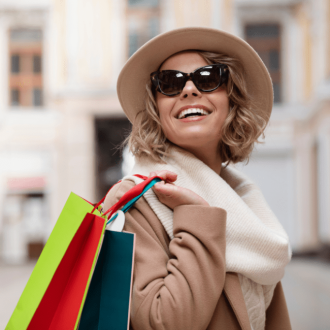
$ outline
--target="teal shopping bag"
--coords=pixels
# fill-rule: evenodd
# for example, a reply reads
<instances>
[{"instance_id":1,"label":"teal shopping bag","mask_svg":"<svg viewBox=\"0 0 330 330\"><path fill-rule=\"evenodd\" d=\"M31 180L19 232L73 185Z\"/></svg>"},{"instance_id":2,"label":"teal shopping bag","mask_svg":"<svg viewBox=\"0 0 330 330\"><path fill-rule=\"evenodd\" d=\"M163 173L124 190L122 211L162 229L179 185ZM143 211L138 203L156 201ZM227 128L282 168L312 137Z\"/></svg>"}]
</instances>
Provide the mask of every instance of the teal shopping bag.
<instances>
[{"instance_id":1,"label":"teal shopping bag","mask_svg":"<svg viewBox=\"0 0 330 330\"><path fill-rule=\"evenodd\" d=\"M79 330L107 330L105 329L126 330L129 328L130 306L130 300L132 284L132 278L134 262L135 234L126 232L106 230L104 235L104 239L88 292L80 320ZM149 180L142 192L137 197L135 191L138 187L131 188L130 194L126 194L127 198L123 199L126 203L121 210L124 222L124 217L123 213L127 212L142 195L156 183L162 179L156 177ZM107 222L107 225L116 219L118 212ZM112 207L117 210L118 205Z\"/></svg>"},{"instance_id":2,"label":"teal shopping bag","mask_svg":"<svg viewBox=\"0 0 330 330\"><path fill-rule=\"evenodd\" d=\"M128 329L130 304L131 283L133 267L135 234L132 233L118 232L106 230L102 247L85 303L80 322L79 330Z\"/></svg>"}]
</instances>

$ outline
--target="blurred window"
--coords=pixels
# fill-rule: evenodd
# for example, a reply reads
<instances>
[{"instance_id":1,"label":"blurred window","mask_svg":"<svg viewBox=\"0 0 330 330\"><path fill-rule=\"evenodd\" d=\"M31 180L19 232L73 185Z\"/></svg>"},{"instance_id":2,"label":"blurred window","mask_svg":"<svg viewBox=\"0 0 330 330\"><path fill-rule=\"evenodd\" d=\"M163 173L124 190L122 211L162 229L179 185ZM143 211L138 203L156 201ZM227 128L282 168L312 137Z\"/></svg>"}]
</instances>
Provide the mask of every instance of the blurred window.
<instances>
[{"instance_id":1,"label":"blurred window","mask_svg":"<svg viewBox=\"0 0 330 330\"><path fill-rule=\"evenodd\" d=\"M33 91L33 105L36 106L41 106L42 104L42 90L39 88L35 88Z\"/></svg>"},{"instance_id":2,"label":"blurred window","mask_svg":"<svg viewBox=\"0 0 330 330\"><path fill-rule=\"evenodd\" d=\"M128 0L128 6L131 7L157 7L159 4L159 0Z\"/></svg>"},{"instance_id":3,"label":"blurred window","mask_svg":"<svg viewBox=\"0 0 330 330\"><path fill-rule=\"evenodd\" d=\"M42 31L38 29L12 29L9 33L9 48L10 68L9 77L10 105L16 107L39 107L43 105L42 90L43 90L42 69Z\"/></svg>"},{"instance_id":4,"label":"blurred window","mask_svg":"<svg viewBox=\"0 0 330 330\"><path fill-rule=\"evenodd\" d=\"M127 10L128 36L127 35L128 43L128 55L129 57L139 48L150 39L159 34L159 0L127 0L128 2Z\"/></svg>"},{"instance_id":5,"label":"blurred window","mask_svg":"<svg viewBox=\"0 0 330 330\"><path fill-rule=\"evenodd\" d=\"M11 58L11 73L19 73L19 55L12 55Z\"/></svg>"},{"instance_id":6,"label":"blurred window","mask_svg":"<svg viewBox=\"0 0 330 330\"><path fill-rule=\"evenodd\" d=\"M19 90L17 89L12 89L11 92L11 105L14 106L18 106L19 104Z\"/></svg>"},{"instance_id":7,"label":"blurred window","mask_svg":"<svg viewBox=\"0 0 330 330\"><path fill-rule=\"evenodd\" d=\"M34 55L33 58L33 72L36 73L41 73L41 56L39 55Z\"/></svg>"},{"instance_id":8,"label":"blurred window","mask_svg":"<svg viewBox=\"0 0 330 330\"><path fill-rule=\"evenodd\" d=\"M270 50L269 55L269 69L272 70L279 70L279 55L280 55L278 50Z\"/></svg>"},{"instance_id":9,"label":"blurred window","mask_svg":"<svg viewBox=\"0 0 330 330\"><path fill-rule=\"evenodd\" d=\"M131 56L139 47L139 35L137 33L131 32L130 31L129 38L129 56Z\"/></svg>"},{"instance_id":10,"label":"blurred window","mask_svg":"<svg viewBox=\"0 0 330 330\"><path fill-rule=\"evenodd\" d=\"M274 98L274 103L282 102L282 97L281 92L282 88L281 83L281 29L279 24L249 24L245 26L245 39L257 52L265 64L270 73L273 82Z\"/></svg>"},{"instance_id":11,"label":"blurred window","mask_svg":"<svg viewBox=\"0 0 330 330\"><path fill-rule=\"evenodd\" d=\"M263 39L266 38L275 38L279 37L279 26L276 24L250 24L252 25L247 25L246 30L246 34L247 38Z\"/></svg>"}]
</instances>

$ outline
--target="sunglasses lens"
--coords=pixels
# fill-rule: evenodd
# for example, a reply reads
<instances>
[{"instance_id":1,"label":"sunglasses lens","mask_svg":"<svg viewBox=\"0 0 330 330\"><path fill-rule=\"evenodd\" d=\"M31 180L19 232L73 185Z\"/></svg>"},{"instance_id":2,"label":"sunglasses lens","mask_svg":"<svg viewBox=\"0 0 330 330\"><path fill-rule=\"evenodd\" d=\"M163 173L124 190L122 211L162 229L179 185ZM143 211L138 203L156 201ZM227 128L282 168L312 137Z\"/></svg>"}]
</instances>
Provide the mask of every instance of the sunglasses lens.
<instances>
[{"instance_id":1,"label":"sunglasses lens","mask_svg":"<svg viewBox=\"0 0 330 330\"><path fill-rule=\"evenodd\" d=\"M217 65L216 66L210 65L201 68L195 71L192 78L195 85L200 91L210 91L214 90L223 84L227 80L228 76L228 70L225 66L221 66ZM162 93L169 96L174 95L181 93L183 89L188 78L182 72L173 70L167 70L158 72L157 78L153 75L152 80L156 87L157 83Z\"/></svg>"},{"instance_id":2,"label":"sunglasses lens","mask_svg":"<svg viewBox=\"0 0 330 330\"><path fill-rule=\"evenodd\" d=\"M205 67L198 70L195 73L194 81L196 85L196 87L202 90L206 91L214 89L219 86L220 82L222 79L219 67Z\"/></svg>"},{"instance_id":3,"label":"sunglasses lens","mask_svg":"<svg viewBox=\"0 0 330 330\"><path fill-rule=\"evenodd\" d=\"M182 73L181 73L177 71L163 71L158 74L159 86L162 91L166 94L173 95L177 94L181 92L184 86L185 82L185 78Z\"/></svg>"}]
</instances>

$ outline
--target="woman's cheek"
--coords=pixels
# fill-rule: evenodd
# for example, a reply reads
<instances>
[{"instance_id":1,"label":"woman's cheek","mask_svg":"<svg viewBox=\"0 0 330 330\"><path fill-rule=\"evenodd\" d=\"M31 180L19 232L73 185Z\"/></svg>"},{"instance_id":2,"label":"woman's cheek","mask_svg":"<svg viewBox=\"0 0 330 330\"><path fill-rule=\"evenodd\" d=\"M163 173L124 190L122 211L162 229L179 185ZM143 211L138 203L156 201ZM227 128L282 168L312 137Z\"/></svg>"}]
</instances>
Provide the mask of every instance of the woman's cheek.
<instances>
[{"instance_id":1,"label":"woman's cheek","mask_svg":"<svg viewBox=\"0 0 330 330\"><path fill-rule=\"evenodd\" d=\"M174 143L174 141L173 141L175 138L173 134L173 129L172 131L171 127L167 121L162 121L161 119L161 124L163 132L167 139Z\"/></svg>"}]
</instances>

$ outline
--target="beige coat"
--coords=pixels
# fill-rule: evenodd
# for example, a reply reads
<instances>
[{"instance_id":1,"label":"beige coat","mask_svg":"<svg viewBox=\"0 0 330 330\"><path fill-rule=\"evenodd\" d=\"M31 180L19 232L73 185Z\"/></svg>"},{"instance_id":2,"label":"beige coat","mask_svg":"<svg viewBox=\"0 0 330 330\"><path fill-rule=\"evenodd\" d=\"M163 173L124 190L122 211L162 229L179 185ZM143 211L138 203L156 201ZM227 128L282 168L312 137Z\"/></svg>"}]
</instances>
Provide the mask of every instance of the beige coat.
<instances>
[{"instance_id":1,"label":"beige coat","mask_svg":"<svg viewBox=\"0 0 330 330\"><path fill-rule=\"evenodd\" d=\"M221 330L234 330L238 329L251 330L250 324L243 296L238 277L236 273L226 273L225 262L225 254L226 210L217 207L184 205L174 208L173 227L174 239L170 240L163 226L144 198L142 197L126 215L125 231L136 233L136 245L131 303L131 329L138 330L164 329L177 330ZM282 286L280 281L275 290L273 298L266 314L266 330L287 330L291 329L289 317ZM107 196L104 205L105 210L118 201L124 193L135 185L130 181L124 181L112 188Z\"/></svg>"}]
</instances>

